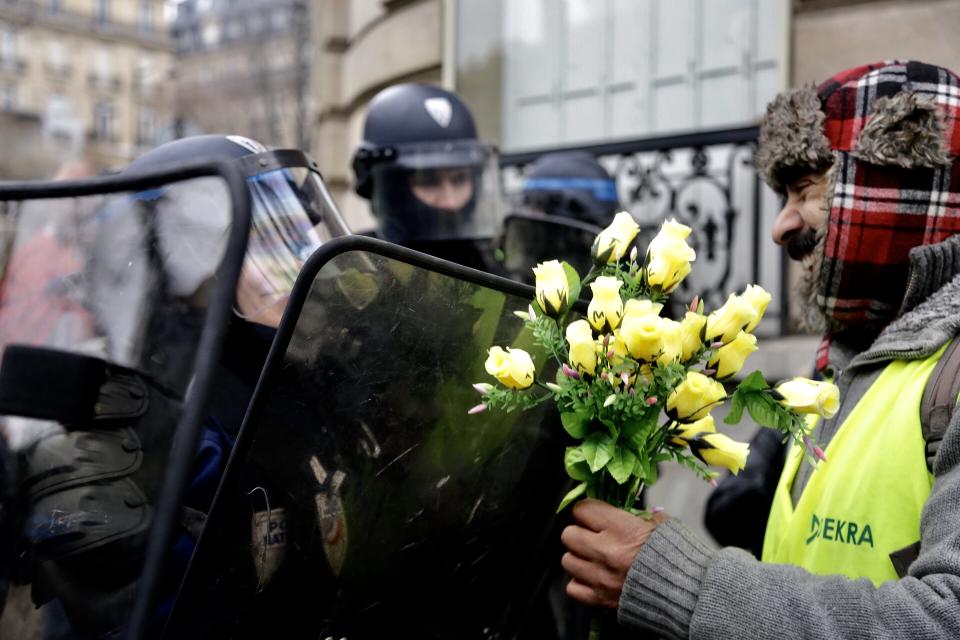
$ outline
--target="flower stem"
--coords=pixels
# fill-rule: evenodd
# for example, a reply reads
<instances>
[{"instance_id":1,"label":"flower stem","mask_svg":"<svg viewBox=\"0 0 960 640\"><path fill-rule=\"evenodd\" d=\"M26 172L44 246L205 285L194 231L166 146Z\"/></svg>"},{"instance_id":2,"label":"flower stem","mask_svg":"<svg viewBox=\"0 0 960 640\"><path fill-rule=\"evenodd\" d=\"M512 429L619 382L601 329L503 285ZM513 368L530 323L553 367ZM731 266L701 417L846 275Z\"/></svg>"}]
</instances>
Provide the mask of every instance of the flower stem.
<instances>
[{"instance_id":1,"label":"flower stem","mask_svg":"<svg viewBox=\"0 0 960 640\"><path fill-rule=\"evenodd\" d=\"M590 624L590 628L588 638L588 640L600 640L603 618L601 612L596 611L591 615Z\"/></svg>"}]
</instances>

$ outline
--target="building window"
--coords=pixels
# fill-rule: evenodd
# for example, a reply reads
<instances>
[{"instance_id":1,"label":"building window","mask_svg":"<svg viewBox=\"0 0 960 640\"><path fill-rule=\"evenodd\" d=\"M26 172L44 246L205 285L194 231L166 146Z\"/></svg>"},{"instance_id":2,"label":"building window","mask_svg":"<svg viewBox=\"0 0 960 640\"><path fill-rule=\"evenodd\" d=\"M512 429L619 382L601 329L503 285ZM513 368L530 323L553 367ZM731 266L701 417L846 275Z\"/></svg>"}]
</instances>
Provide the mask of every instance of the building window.
<instances>
[{"instance_id":1,"label":"building window","mask_svg":"<svg viewBox=\"0 0 960 640\"><path fill-rule=\"evenodd\" d=\"M241 20L237 19L232 19L224 25L224 40L231 41L241 40L243 36L243 24Z\"/></svg>"},{"instance_id":2,"label":"building window","mask_svg":"<svg viewBox=\"0 0 960 640\"><path fill-rule=\"evenodd\" d=\"M750 124L785 83L789 0L535 0L512 2L501 0L463 0L457 4L456 87L478 115L480 131L510 150L653 136L673 132L734 127Z\"/></svg>"},{"instance_id":3,"label":"building window","mask_svg":"<svg viewBox=\"0 0 960 640\"><path fill-rule=\"evenodd\" d=\"M14 111L17 107L17 88L15 84L9 83L5 83L0 89L0 107L5 111Z\"/></svg>"},{"instance_id":4,"label":"building window","mask_svg":"<svg viewBox=\"0 0 960 640\"><path fill-rule=\"evenodd\" d=\"M110 21L110 4L109 0L96 0L96 9L95 16L97 23L104 24Z\"/></svg>"},{"instance_id":5,"label":"building window","mask_svg":"<svg viewBox=\"0 0 960 640\"><path fill-rule=\"evenodd\" d=\"M17 34L14 28L9 25L0 25L0 64L7 65L15 63L17 58Z\"/></svg>"},{"instance_id":6,"label":"building window","mask_svg":"<svg viewBox=\"0 0 960 640\"><path fill-rule=\"evenodd\" d=\"M98 82L104 86L109 83L112 72L112 68L111 51L105 46L101 46L96 51L96 55L94 61L94 74Z\"/></svg>"},{"instance_id":7,"label":"building window","mask_svg":"<svg viewBox=\"0 0 960 640\"><path fill-rule=\"evenodd\" d=\"M70 101L63 94L53 93L48 98L47 111L44 126L46 131L55 138L67 140L74 140L83 132L78 129L78 123Z\"/></svg>"},{"instance_id":8,"label":"building window","mask_svg":"<svg viewBox=\"0 0 960 640\"><path fill-rule=\"evenodd\" d=\"M67 65L65 47L63 41L55 37L48 42L48 63L51 70L55 72L59 72L64 70Z\"/></svg>"},{"instance_id":9,"label":"building window","mask_svg":"<svg viewBox=\"0 0 960 640\"><path fill-rule=\"evenodd\" d=\"M146 56L141 56L137 61L134 78L135 85L138 91L142 93L148 92L156 86L158 69L155 67L152 59Z\"/></svg>"},{"instance_id":10,"label":"building window","mask_svg":"<svg viewBox=\"0 0 960 640\"><path fill-rule=\"evenodd\" d=\"M204 26L202 33L202 42L204 47L209 48L213 48L220 43L220 32L219 27L215 24L211 23Z\"/></svg>"},{"instance_id":11,"label":"building window","mask_svg":"<svg viewBox=\"0 0 960 640\"><path fill-rule=\"evenodd\" d=\"M277 8L270 13L271 26L276 31L284 31L288 29L290 24L290 12L282 8Z\"/></svg>"},{"instance_id":12,"label":"building window","mask_svg":"<svg viewBox=\"0 0 960 640\"><path fill-rule=\"evenodd\" d=\"M108 102L98 102L94 108L94 138L101 141L112 141L114 132L114 108L112 104Z\"/></svg>"},{"instance_id":13,"label":"building window","mask_svg":"<svg viewBox=\"0 0 960 640\"><path fill-rule=\"evenodd\" d=\"M139 31L142 33L149 33L153 31L154 23L154 11L153 0L141 0L139 13L138 24Z\"/></svg>"},{"instance_id":14,"label":"building window","mask_svg":"<svg viewBox=\"0 0 960 640\"><path fill-rule=\"evenodd\" d=\"M256 37L264 30L264 19L259 13L252 13L247 20L247 33L249 36Z\"/></svg>"},{"instance_id":15,"label":"building window","mask_svg":"<svg viewBox=\"0 0 960 640\"><path fill-rule=\"evenodd\" d=\"M157 127L157 118L156 111L149 107L143 106L140 110L138 121L138 143L143 146L151 146L156 143Z\"/></svg>"}]
</instances>

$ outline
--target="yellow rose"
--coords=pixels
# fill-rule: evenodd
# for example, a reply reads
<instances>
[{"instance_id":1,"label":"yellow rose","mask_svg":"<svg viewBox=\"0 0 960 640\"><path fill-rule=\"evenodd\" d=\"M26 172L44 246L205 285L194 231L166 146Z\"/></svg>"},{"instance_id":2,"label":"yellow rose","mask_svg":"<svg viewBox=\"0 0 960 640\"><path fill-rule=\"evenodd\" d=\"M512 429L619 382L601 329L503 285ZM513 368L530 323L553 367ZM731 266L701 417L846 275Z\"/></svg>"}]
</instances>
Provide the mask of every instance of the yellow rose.
<instances>
[{"instance_id":1,"label":"yellow rose","mask_svg":"<svg viewBox=\"0 0 960 640\"><path fill-rule=\"evenodd\" d=\"M710 359L708 365L717 369L717 378L722 380L736 374L742 368L747 357L757 349L755 336L742 330L734 340L718 349Z\"/></svg>"},{"instance_id":2,"label":"yellow rose","mask_svg":"<svg viewBox=\"0 0 960 640\"><path fill-rule=\"evenodd\" d=\"M595 262L602 264L607 263L615 263L624 257L627 250L639 231L639 227L629 213L623 211L616 214L612 223L597 236L593 244L592 253Z\"/></svg>"},{"instance_id":3,"label":"yellow rose","mask_svg":"<svg viewBox=\"0 0 960 640\"><path fill-rule=\"evenodd\" d=\"M686 445L688 441L701 434L716 432L715 423L713 416L708 414L704 417L692 423L680 425L679 429L674 431L674 436L671 440L674 444L681 445Z\"/></svg>"},{"instance_id":4,"label":"yellow rose","mask_svg":"<svg viewBox=\"0 0 960 640\"><path fill-rule=\"evenodd\" d=\"M626 301L624 308L623 317L632 316L659 315L663 307L662 303L654 303L648 299L638 299L632 298Z\"/></svg>"},{"instance_id":5,"label":"yellow rose","mask_svg":"<svg viewBox=\"0 0 960 640\"><path fill-rule=\"evenodd\" d=\"M688 311L680 323L682 346L682 359L685 361L689 360L695 352L699 350L702 345L701 334L707 317L697 313Z\"/></svg>"},{"instance_id":6,"label":"yellow rose","mask_svg":"<svg viewBox=\"0 0 960 640\"><path fill-rule=\"evenodd\" d=\"M650 256L646 269L646 278L649 285L659 287L664 293L671 293L691 271L690 263L696 259L695 251L687 244L686 239L691 232L690 228L671 219L664 222L656 237L650 243L648 249Z\"/></svg>"},{"instance_id":7,"label":"yellow rose","mask_svg":"<svg viewBox=\"0 0 960 640\"><path fill-rule=\"evenodd\" d=\"M624 310L624 306L620 296L619 291L623 284L619 279L609 276L599 276L590 286L593 293L593 297L588 307L588 312L587 316L591 325L598 331L612 331L619 326Z\"/></svg>"},{"instance_id":8,"label":"yellow rose","mask_svg":"<svg viewBox=\"0 0 960 640\"><path fill-rule=\"evenodd\" d=\"M566 274L560 262L555 260L537 264L533 270L536 282L536 292L535 297L543 312L552 317L556 317L562 314L568 307L569 285Z\"/></svg>"},{"instance_id":9,"label":"yellow rose","mask_svg":"<svg viewBox=\"0 0 960 640\"><path fill-rule=\"evenodd\" d=\"M688 372L684 381L674 389L667 399L666 408L668 414L672 419L683 422L693 422L706 416L714 406L718 404L727 396L722 384L698 372Z\"/></svg>"},{"instance_id":10,"label":"yellow rose","mask_svg":"<svg viewBox=\"0 0 960 640\"><path fill-rule=\"evenodd\" d=\"M800 413L811 414L817 414L826 418L834 417L839 408L839 391L836 386L828 382L816 381L804 378L794 378L778 384L775 389L783 398L780 402Z\"/></svg>"},{"instance_id":11,"label":"yellow rose","mask_svg":"<svg viewBox=\"0 0 960 640\"><path fill-rule=\"evenodd\" d=\"M749 444L735 441L724 434L716 433L708 433L696 437L687 442L691 452L708 465L727 468L735 475L744 468L749 452Z\"/></svg>"},{"instance_id":12,"label":"yellow rose","mask_svg":"<svg viewBox=\"0 0 960 640\"><path fill-rule=\"evenodd\" d=\"M662 364L669 364L677 361L682 357L683 346L681 324L675 321L665 318L661 320L661 352L656 360Z\"/></svg>"},{"instance_id":13,"label":"yellow rose","mask_svg":"<svg viewBox=\"0 0 960 640\"><path fill-rule=\"evenodd\" d=\"M741 297L756 313L756 319L750 322L747 326L745 330L751 332L756 328L772 298L771 294L758 285L748 285Z\"/></svg>"},{"instance_id":14,"label":"yellow rose","mask_svg":"<svg viewBox=\"0 0 960 640\"><path fill-rule=\"evenodd\" d=\"M726 303L720 308L709 314L706 323L706 330L705 337L708 342L718 338L725 344L731 342L738 334L757 319L757 314L754 308L743 299L735 294L730 294Z\"/></svg>"},{"instance_id":15,"label":"yellow rose","mask_svg":"<svg viewBox=\"0 0 960 640\"><path fill-rule=\"evenodd\" d=\"M607 352L611 364L620 365L627 356L629 352L626 344L617 331L611 337L607 345ZM603 338L597 340L598 349L603 350Z\"/></svg>"},{"instance_id":16,"label":"yellow rose","mask_svg":"<svg viewBox=\"0 0 960 640\"><path fill-rule=\"evenodd\" d=\"M597 360L597 344L593 337L592 329L586 320L580 319L569 324L566 329L566 337L569 347L569 356L570 364L580 372L595 375Z\"/></svg>"},{"instance_id":17,"label":"yellow rose","mask_svg":"<svg viewBox=\"0 0 960 640\"><path fill-rule=\"evenodd\" d=\"M495 346L489 349L485 365L486 371L507 387L514 389L523 389L529 387L534 381L535 367L529 354L521 349L505 349Z\"/></svg>"},{"instance_id":18,"label":"yellow rose","mask_svg":"<svg viewBox=\"0 0 960 640\"><path fill-rule=\"evenodd\" d=\"M644 315L629 315L624 317L619 330L619 336L625 344L630 355L638 360L653 361L662 350L662 318L652 313Z\"/></svg>"}]
</instances>

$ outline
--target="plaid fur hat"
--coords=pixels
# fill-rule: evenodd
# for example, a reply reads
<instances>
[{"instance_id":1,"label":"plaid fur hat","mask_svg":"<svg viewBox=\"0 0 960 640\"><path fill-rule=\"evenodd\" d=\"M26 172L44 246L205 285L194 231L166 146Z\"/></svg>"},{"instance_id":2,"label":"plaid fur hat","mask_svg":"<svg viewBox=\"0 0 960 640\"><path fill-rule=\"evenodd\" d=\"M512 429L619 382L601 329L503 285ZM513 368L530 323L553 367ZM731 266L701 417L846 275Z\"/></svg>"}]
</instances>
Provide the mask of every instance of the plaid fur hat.
<instances>
[{"instance_id":1,"label":"plaid fur hat","mask_svg":"<svg viewBox=\"0 0 960 640\"><path fill-rule=\"evenodd\" d=\"M960 124L960 79L950 70L918 62L889 61L862 66L839 73L816 88L806 87L781 94L769 106L761 130L756 158L757 169L774 189L783 192L790 175L831 168L824 241L816 301L826 316L842 326L880 329L898 314L907 288L910 250L918 246L937 243L960 231Z\"/></svg>"}]
</instances>

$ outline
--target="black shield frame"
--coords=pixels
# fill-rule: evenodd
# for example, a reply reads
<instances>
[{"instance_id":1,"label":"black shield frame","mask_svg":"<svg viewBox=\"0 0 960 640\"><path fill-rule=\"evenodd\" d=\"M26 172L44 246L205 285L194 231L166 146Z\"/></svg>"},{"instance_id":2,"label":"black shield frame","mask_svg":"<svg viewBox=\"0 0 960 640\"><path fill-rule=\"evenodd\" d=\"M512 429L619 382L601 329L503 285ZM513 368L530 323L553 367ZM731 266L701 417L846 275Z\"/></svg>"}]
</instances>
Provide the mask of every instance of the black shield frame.
<instances>
[{"instance_id":1,"label":"black shield frame","mask_svg":"<svg viewBox=\"0 0 960 640\"><path fill-rule=\"evenodd\" d=\"M379 240L362 236L349 236L332 240L316 251L306 263L296 283L252 399L204 530L199 541L164 633L164 637L183 637L183 633L191 637L191 618L203 612L190 609L195 592L208 588L204 581L210 578L210 567L204 567L202 559L217 543L215 531L228 519L224 513L229 508L224 505L239 484L245 459L251 447L269 396L272 379L278 375L314 281L323 266L338 256L354 252L373 254L488 288L526 300L532 299L534 291L533 287L459 265ZM566 482L558 487L557 495L545 495L544 500L549 503L551 511L567 487L568 479L562 474ZM541 545L549 544L550 537L558 532L545 532L540 541ZM557 467L562 472L562 466L558 455Z\"/></svg>"},{"instance_id":2,"label":"black shield frame","mask_svg":"<svg viewBox=\"0 0 960 640\"><path fill-rule=\"evenodd\" d=\"M21 201L58 198L68 198L150 190L174 182L207 177L221 178L225 184L232 210L232 221L218 275L204 320L194 361L194 377L176 426L177 437L170 452L162 490L156 505L154 524L147 544L145 559L125 637L138 639L150 635L154 622L153 614L158 596L158 585L169 556L180 518L180 505L189 480L194 455L200 436L215 365L219 361L248 237L251 215L251 198L242 172L237 164L214 159L199 159L194 162L144 171L72 181L50 182L46 181L0 182L0 201Z\"/></svg>"}]
</instances>

